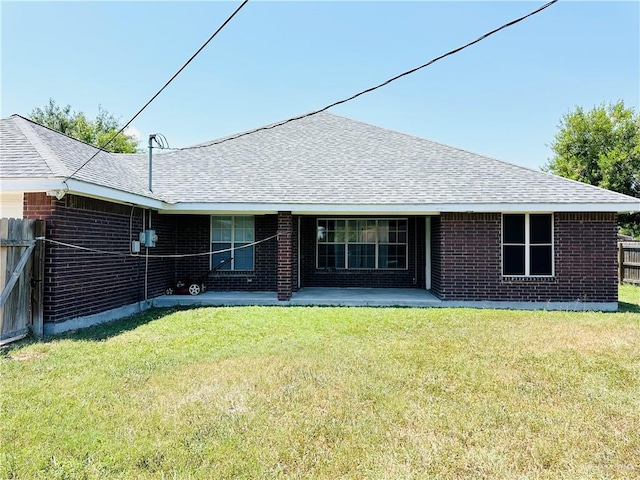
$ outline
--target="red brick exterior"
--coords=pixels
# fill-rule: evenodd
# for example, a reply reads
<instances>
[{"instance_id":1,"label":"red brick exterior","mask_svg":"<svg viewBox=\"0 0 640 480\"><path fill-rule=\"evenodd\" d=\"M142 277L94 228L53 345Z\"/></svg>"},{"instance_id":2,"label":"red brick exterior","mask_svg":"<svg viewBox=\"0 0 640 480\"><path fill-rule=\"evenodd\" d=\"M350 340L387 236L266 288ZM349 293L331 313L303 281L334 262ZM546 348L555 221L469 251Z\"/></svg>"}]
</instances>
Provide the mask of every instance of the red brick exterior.
<instances>
[{"instance_id":1,"label":"red brick exterior","mask_svg":"<svg viewBox=\"0 0 640 480\"><path fill-rule=\"evenodd\" d=\"M431 291L439 296L442 289L442 256L441 225L440 216L431 216L431 234L430 238L431 244Z\"/></svg>"},{"instance_id":2,"label":"red brick exterior","mask_svg":"<svg viewBox=\"0 0 640 480\"><path fill-rule=\"evenodd\" d=\"M250 272L222 270L214 272L206 279L205 284L209 290L220 291L276 291L277 287L276 279L277 267L276 263L277 249L277 239L255 245L255 255L254 270ZM190 254L210 251L211 245L211 217L207 215L180 215L175 217L175 249L177 254ZM175 265L175 274L177 278L195 278L210 270L210 257L206 255L177 258ZM255 237L258 241L275 235L277 230L277 215L256 215L255 220Z\"/></svg>"},{"instance_id":3,"label":"red brick exterior","mask_svg":"<svg viewBox=\"0 0 640 480\"><path fill-rule=\"evenodd\" d=\"M501 274L501 213L478 214L445 213L431 217L431 290L443 300L471 300L559 302L617 302L616 215L611 213L554 213L554 254L555 274L553 278L504 278ZM47 220L47 239L120 254L116 256L77 250L51 243L46 244L45 277L45 322L55 322L98 313L144 300L145 257L128 257L131 242L143 228L143 211L139 208L71 195L59 200L41 193L26 193L24 197L24 217ZM317 270L316 265L316 216L294 216L289 212L280 212L276 215L255 215L255 236L258 241L279 233L279 238L256 245L254 272L219 271L210 275L205 282L210 290L276 291L279 300L289 300L295 290L307 286L425 288L425 216L408 217L408 269L399 271L369 270ZM210 251L211 219L210 215L162 215L152 212L152 225L159 237L156 247L149 250L152 255L190 254ZM150 258L148 263L148 298L160 295L180 277L196 277L210 270L209 255L179 258ZM298 245L300 249L300 272L298 272Z\"/></svg>"},{"instance_id":4,"label":"red brick exterior","mask_svg":"<svg viewBox=\"0 0 640 480\"><path fill-rule=\"evenodd\" d=\"M444 213L432 222L432 262L433 268L432 289L442 300L469 300L563 302L617 302L616 213L554 213L554 252L555 274L553 278L510 278L501 276L501 213L480 214Z\"/></svg>"},{"instance_id":5,"label":"red brick exterior","mask_svg":"<svg viewBox=\"0 0 640 480\"><path fill-rule=\"evenodd\" d=\"M292 291L294 292L298 291L300 287L299 280L299 263L298 259L300 238L299 237L299 228L303 217L297 216L292 216L292 250L293 254L292 263Z\"/></svg>"},{"instance_id":6,"label":"red brick exterior","mask_svg":"<svg viewBox=\"0 0 640 480\"><path fill-rule=\"evenodd\" d=\"M46 223L46 238L83 247L118 253L123 256L99 254L48 243L45 250L44 309L45 322L55 322L77 317L90 315L144 300L144 283L145 261L144 257L133 258L128 256L131 240L135 238L142 229L142 211L138 208L72 195L68 195L60 200L41 193L24 193L24 218L44 219ZM173 259L152 259L148 266L149 275L148 294L149 298L160 295L173 278ZM150 250L150 254L174 254L173 218L152 213L152 225L159 237L157 247Z\"/></svg>"},{"instance_id":7,"label":"red brick exterior","mask_svg":"<svg viewBox=\"0 0 640 480\"><path fill-rule=\"evenodd\" d=\"M293 218L290 212L278 212L278 219L277 259L277 292L278 300L285 301L291 299L293 288L293 275L294 271L293 266L294 260L293 237Z\"/></svg>"}]
</instances>

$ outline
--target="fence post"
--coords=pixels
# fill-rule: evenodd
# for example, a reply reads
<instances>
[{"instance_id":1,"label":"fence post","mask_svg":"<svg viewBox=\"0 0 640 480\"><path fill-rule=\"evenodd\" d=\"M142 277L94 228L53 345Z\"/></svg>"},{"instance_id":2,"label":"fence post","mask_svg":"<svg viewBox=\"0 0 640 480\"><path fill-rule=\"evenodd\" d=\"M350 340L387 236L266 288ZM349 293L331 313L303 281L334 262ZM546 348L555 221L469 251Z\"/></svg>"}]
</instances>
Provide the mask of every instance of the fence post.
<instances>
[{"instance_id":1,"label":"fence post","mask_svg":"<svg viewBox=\"0 0 640 480\"><path fill-rule=\"evenodd\" d=\"M618 242L617 246L618 268L618 283L621 284L623 283L623 250L622 243Z\"/></svg>"},{"instance_id":2,"label":"fence post","mask_svg":"<svg viewBox=\"0 0 640 480\"><path fill-rule=\"evenodd\" d=\"M45 264L45 244L44 240L36 240L36 245L34 253L34 257L32 277L33 282L32 301L32 328L33 334L37 337L43 336L44 304L44 286ZM45 220L36 220L35 227L35 238L44 238L46 234Z\"/></svg>"}]
</instances>

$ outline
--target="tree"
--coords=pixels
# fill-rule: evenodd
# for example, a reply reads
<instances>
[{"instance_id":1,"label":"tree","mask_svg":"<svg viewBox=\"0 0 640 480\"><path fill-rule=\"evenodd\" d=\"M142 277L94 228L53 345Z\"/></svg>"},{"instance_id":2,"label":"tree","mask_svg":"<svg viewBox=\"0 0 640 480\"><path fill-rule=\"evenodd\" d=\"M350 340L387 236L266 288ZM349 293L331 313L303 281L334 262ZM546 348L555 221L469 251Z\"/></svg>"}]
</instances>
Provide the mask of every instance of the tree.
<instances>
[{"instance_id":1,"label":"tree","mask_svg":"<svg viewBox=\"0 0 640 480\"><path fill-rule=\"evenodd\" d=\"M615 103L598 105L586 112L580 107L564 115L551 145L554 156L542 169L561 176L640 198L640 116L631 108L625 108L623 100ZM620 215L620 223L623 230L634 235L640 235L640 214Z\"/></svg>"},{"instance_id":2,"label":"tree","mask_svg":"<svg viewBox=\"0 0 640 480\"><path fill-rule=\"evenodd\" d=\"M88 119L84 113L73 111L70 105L61 107L51 98L45 108L35 108L30 114L30 118L36 122L84 142L101 148L121 127L120 121L99 105L97 117L93 120ZM105 150L116 153L134 153L138 151L138 141L134 137L123 132L104 148Z\"/></svg>"}]
</instances>

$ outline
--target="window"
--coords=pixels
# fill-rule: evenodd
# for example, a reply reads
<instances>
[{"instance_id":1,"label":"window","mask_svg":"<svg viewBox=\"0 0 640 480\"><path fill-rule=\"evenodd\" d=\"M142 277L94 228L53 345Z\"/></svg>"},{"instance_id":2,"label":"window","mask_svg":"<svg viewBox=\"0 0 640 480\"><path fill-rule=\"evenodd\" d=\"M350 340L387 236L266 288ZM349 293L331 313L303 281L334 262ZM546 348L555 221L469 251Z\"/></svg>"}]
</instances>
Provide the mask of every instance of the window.
<instances>
[{"instance_id":1,"label":"window","mask_svg":"<svg viewBox=\"0 0 640 480\"><path fill-rule=\"evenodd\" d=\"M504 214L502 225L502 248L503 276L553 276L553 222L551 214Z\"/></svg>"},{"instance_id":2,"label":"window","mask_svg":"<svg viewBox=\"0 0 640 480\"><path fill-rule=\"evenodd\" d=\"M239 248L248 244L253 243L255 238L254 216L212 216L211 225L211 250L213 253L211 256L211 269L223 262L222 261L231 257L231 261L223 266L220 270L230 270L249 271L254 270L254 246Z\"/></svg>"},{"instance_id":3,"label":"window","mask_svg":"<svg viewBox=\"0 0 640 480\"><path fill-rule=\"evenodd\" d=\"M317 268L356 269L407 269L407 219L318 219L317 228Z\"/></svg>"}]
</instances>

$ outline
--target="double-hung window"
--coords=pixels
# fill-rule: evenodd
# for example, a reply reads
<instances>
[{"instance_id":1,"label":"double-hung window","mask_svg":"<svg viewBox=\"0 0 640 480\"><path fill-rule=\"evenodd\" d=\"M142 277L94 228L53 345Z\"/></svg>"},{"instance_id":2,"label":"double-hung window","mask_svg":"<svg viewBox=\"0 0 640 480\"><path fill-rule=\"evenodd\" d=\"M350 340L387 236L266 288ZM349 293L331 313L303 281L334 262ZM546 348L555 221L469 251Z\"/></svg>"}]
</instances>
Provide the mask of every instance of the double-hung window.
<instances>
[{"instance_id":1,"label":"double-hung window","mask_svg":"<svg viewBox=\"0 0 640 480\"><path fill-rule=\"evenodd\" d=\"M503 214L502 219L502 272L504 276L553 276L553 214Z\"/></svg>"},{"instance_id":2,"label":"double-hung window","mask_svg":"<svg viewBox=\"0 0 640 480\"><path fill-rule=\"evenodd\" d=\"M407 219L319 219L317 225L317 268L356 269L407 269Z\"/></svg>"},{"instance_id":3,"label":"double-hung window","mask_svg":"<svg viewBox=\"0 0 640 480\"><path fill-rule=\"evenodd\" d=\"M254 216L212 216L211 223L211 268L213 268L226 259L231 258L233 259L224 265L220 270L254 271L254 246L245 246L255 241Z\"/></svg>"}]
</instances>

